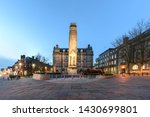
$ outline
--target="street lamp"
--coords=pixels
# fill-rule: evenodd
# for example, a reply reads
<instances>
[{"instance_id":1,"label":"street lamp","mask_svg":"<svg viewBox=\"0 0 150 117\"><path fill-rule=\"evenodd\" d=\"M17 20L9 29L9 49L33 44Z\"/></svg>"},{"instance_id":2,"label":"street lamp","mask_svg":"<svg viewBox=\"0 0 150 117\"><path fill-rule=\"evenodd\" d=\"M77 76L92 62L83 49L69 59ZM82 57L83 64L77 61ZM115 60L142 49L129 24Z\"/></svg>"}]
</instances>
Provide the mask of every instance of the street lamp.
<instances>
[{"instance_id":1,"label":"street lamp","mask_svg":"<svg viewBox=\"0 0 150 117\"><path fill-rule=\"evenodd\" d=\"M121 72L123 77L125 77L125 65L123 63L121 66Z\"/></svg>"},{"instance_id":2,"label":"street lamp","mask_svg":"<svg viewBox=\"0 0 150 117\"><path fill-rule=\"evenodd\" d=\"M19 66L20 69L18 70L22 73L20 73L21 76L24 75L23 71L24 73L22 66L23 65L20 61Z\"/></svg>"},{"instance_id":3,"label":"street lamp","mask_svg":"<svg viewBox=\"0 0 150 117\"><path fill-rule=\"evenodd\" d=\"M45 66L45 71L47 74L47 66Z\"/></svg>"},{"instance_id":4,"label":"street lamp","mask_svg":"<svg viewBox=\"0 0 150 117\"><path fill-rule=\"evenodd\" d=\"M33 62L32 67L32 75L35 69L35 65L36 66Z\"/></svg>"},{"instance_id":5,"label":"street lamp","mask_svg":"<svg viewBox=\"0 0 150 117\"><path fill-rule=\"evenodd\" d=\"M22 65L22 63L19 63L20 68Z\"/></svg>"},{"instance_id":6,"label":"street lamp","mask_svg":"<svg viewBox=\"0 0 150 117\"><path fill-rule=\"evenodd\" d=\"M7 70L8 74L9 76L11 72L11 70L10 69Z\"/></svg>"},{"instance_id":7,"label":"street lamp","mask_svg":"<svg viewBox=\"0 0 150 117\"><path fill-rule=\"evenodd\" d=\"M18 66L15 66L15 69L18 69Z\"/></svg>"},{"instance_id":8,"label":"street lamp","mask_svg":"<svg viewBox=\"0 0 150 117\"><path fill-rule=\"evenodd\" d=\"M122 65L121 68L124 69L125 69L125 65Z\"/></svg>"},{"instance_id":9,"label":"street lamp","mask_svg":"<svg viewBox=\"0 0 150 117\"><path fill-rule=\"evenodd\" d=\"M16 64L14 74L15 76L18 75L18 66Z\"/></svg>"},{"instance_id":10,"label":"street lamp","mask_svg":"<svg viewBox=\"0 0 150 117\"><path fill-rule=\"evenodd\" d=\"M33 70L35 68L35 64L33 62L32 66Z\"/></svg>"}]
</instances>

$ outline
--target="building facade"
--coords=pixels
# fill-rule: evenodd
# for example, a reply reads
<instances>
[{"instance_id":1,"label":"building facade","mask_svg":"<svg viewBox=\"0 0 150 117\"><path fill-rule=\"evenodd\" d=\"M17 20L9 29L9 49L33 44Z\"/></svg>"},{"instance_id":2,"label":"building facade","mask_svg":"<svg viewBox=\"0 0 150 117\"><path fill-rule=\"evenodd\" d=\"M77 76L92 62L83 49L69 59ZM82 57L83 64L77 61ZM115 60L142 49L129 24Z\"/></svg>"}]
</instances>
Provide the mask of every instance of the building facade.
<instances>
[{"instance_id":1,"label":"building facade","mask_svg":"<svg viewBox=\"0 0 150 117\"><path fill-rule=\"evenodd\" d=\"M42 62L33 56L31 57L26 57L25 55L21 55L20 59L12 66L13 71L13 75L28 76L34 75L32 74L35 73L47 73L51 72L52 66L48 65L50 64L44 63Z\"/></svg>"},{"instance_id":2,"label":"building facade","mask_svg":"<svg viewBox=\"0 0 150 117\"><path fill-rule=\"evenodd\" d=\"M69 38L69 48L61 48L57 45L54 47L53 52L53 66L54 72L66 72L71 74L74 73L76 74L79 71L83 69L91 69L93 66L93 51L91 46L89 45L88 44L87 48L77 48L77 27L75 23L71 23L70 27Z\"/></svg>"},{"instance_id":3,"label":"building facade","mask_svg":"<svg viewBox=\"0 0 150 117\"><path fill-rule=\"evenodd\" d=\"M148 30L146 31L140 35L132 39L130 39L127 37L122 40L124 40L122 45L118 47L118 51L119 55L118 60L118 73L123 73L121 72L129 73L144 74L149 74L150 72L150 30Z\"/></svg>"},{"instance_id":4,"label":"building facade","mask_svg":"<svg viewBox=\"0 0 150 117\"><path fill-rule=\"evenodd\" d=\"M119 46L115 48L111 48L107 50L101 54L99 56L96 60L95 68L100 69L107 73L125 73L142 75L145 74L150 74L150 30L148 30L146 31L140 35L136 36L135 38L129 39L128 37L124 37L123 39L123 43Z\"/></svg>"},{"instance_id":5,"label":"building facade","mask_svg":"<svg viewBox=\"0 0 150 117\"><path fill-rule=\"evenodd\" d=\"M117 62L117 49L115 48L110 48L108 49L101 54L99 56L96 60L96 64L95 65L96 69L101 69L104 73L109 74L113 74L117 73L117 67L118 69Z\"/></svg>"}]
</instances>

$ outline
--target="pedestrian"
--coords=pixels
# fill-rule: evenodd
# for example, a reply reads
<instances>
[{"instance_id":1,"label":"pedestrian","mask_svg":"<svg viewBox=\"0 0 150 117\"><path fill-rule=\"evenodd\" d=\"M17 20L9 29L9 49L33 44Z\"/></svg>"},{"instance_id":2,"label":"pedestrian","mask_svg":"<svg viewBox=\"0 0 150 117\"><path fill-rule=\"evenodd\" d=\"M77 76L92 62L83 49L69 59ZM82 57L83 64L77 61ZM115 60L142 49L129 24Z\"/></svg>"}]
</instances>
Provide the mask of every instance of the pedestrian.
<instances>
[{"instance_id":1,"label":"pedestrian","mask_svg":"<svg viewBox=\"0 0 150 117\"><path fill-rule=\"evenodd\" d=\"M18 81L20 79L20 75L18 75L17 78Z\"/></svg>"}]
</instances>

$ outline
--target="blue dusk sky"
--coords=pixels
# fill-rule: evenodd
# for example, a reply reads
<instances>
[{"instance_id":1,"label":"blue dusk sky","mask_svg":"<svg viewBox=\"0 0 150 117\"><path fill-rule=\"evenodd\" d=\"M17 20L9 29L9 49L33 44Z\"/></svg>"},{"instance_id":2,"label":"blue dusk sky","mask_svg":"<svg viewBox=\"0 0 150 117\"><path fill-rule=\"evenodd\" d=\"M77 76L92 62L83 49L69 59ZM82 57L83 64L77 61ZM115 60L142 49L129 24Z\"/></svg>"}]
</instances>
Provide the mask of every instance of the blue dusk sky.
<instances>
[{"instance_id":1,"label":"blue dusk sky","mask_svg":"<svg viewBox=\"0 0 150 117\"><path fill-rule=\"evenodd\" d=\"M53 48L57 43L61 47L68 48L69 36L69 26L71 22L75 22L77 24L78 38L78 46L83 48L90 44L92 45L94 52L94 62L98 55L107 49L112 47L111 42L118 37L126 33L136 25L136 23L142 19L149 20L150 16L150 0L0 0L0 68L8 66L13 64L16 60L20 58L20 55L24 54L27 56L31 56L35 55L39 53L49 59L49 61L52 61L52 54Z\"/></svg>"}]
</instances>

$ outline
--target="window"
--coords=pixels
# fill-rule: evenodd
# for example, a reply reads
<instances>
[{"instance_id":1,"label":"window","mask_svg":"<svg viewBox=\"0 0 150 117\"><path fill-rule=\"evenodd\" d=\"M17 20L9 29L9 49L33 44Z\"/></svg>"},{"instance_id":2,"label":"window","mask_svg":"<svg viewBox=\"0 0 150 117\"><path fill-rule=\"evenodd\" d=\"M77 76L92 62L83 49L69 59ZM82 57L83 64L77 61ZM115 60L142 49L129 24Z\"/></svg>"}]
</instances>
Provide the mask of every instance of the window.
<instances>
[{"instance_id":1,"label":"window","mask_svg":"<svg viewBox=\"0 0 150 117\"><path fill-rule=\"evenodd\" d=\"M133 65L132 69L134 70L138 70L138 65Z\"/></svg>"},{"instance_id":2,"label":"window","mask_svg":"<svg viewBox=\"0 0 150 117\"><path fill-rule=\"evenodd\" d=\"M86 56L86 60L89 61L91 60L91 57L90 56Z\"/></svg>"},{"instance_id":3,"label":"window","mask_svg":"<svg viewBox=\"0 0 150 117\"><path fill-rule=\"evenodd\" d=\"M116 60L114 60L114 64L116 65Z\"/></svg>"},{"instance_id":4,"label":"window","mask_svg":"<svg viewBox=\"0 0 150 117\"><path fill-rule=\"evenodd\" d=\"M116 54L115 53L114 58L116 58Z\"/></svg>"},{"instance_id":5,"label":"window","mask_svg":"<svg viewBox=\"0 0 150 117\"><path fill-rule=\"evenodd\" d=\"M150 64L144 64L142 67L142 69L148 69L149 65Z\"/></svg>"},{"instance_id":6,"label":"window","mask_svg":"<svg viewBox=\"0 0 150 117\"><path fill-rule=\"evenodd\" d=\"M115 71L114 70L112 66L111 68L111 72Z\"/></svg>"},{"instance_id":7,"label":"window","mask_svg":"<svg viewBox=\"0 0 150 117\"><path fill-rule=\"evenodd\" d=\"M138 51L137 53L136 51L136 59L140 59L140 54L142 54Z\"/></svg>"},{"instance_id":8,"label":"window","mask_svg":"<svg viewBox=\"0 0 150 117\"><path fill-rule=\"evenodd\" d=\"M150 58L150 50L148 50L147 53L147 58Z\"/></svg>"},{"instance_id":9,"label":"window","mask_svg":"<svg viewBox=\"0 0 150 117\"><path fill-rule=\"evenodd\" d=\"M148 46L150 46L150 41L148 41Z\"/></svg>"}]
</instances>

